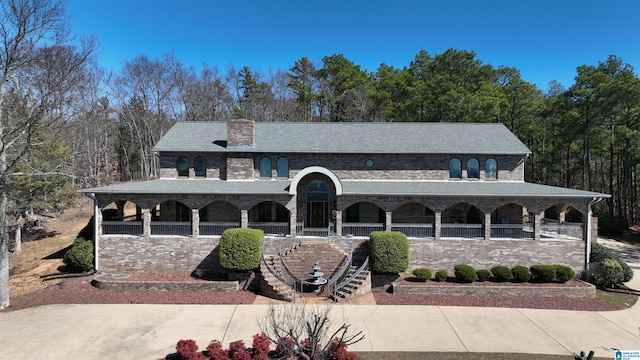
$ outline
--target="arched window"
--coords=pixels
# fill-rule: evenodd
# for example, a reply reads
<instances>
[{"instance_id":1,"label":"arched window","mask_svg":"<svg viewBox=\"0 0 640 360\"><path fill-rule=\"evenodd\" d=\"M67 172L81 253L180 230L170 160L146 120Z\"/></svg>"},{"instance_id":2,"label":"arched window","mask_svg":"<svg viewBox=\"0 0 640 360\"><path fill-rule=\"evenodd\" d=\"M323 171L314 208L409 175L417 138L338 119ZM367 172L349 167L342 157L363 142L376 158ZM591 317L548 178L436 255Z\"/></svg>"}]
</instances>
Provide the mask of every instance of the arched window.
<instances>
[{"instance_id":1,"label":"arched window","mask_svg":"<svg viewBox=\"0 0 640 360\"><path fill-rule=\"evenodd\" d=\"M195 176L198 177L206 177L207 162L206 158L202 156L199 156L194 159Z\"/></svg>"},{"instance_id":2,"label":"arched window","mask_svg":"<svg viewBox=\"0 0 640 360\"><path fill-rule=\"evenodd\" d=\"M176 167L178 174L178 176L189 176L189 159L185 156L179 156L176 162Z\"/></svg>"},{"instance_id":3,"label":"arched window","mask_svg":"<svg viewBox=\"0 0 640 360\"><path fill-rule=\"evenodd\" d=\"M289 162L287 158L285 157L280 157L277 161L276 168L277 166L277 177L284 178L288 178L289 176Z\"/></svg>"},{"instance_id":4,"label":"arched window","mask_svg":"<svg viewBox=\"0 0 640 360\"><path fill-rule=\"evenodd\" d=\"M467 165L467 178L473 178L478 179L479 177L479 162L476 158L472 158L468 160Z\"/></svg>"},{"instance_id":5,"label":"arched window","mask_svg":"<svg viewBox=\"0 0 640 360\"><path fill-rule=\"evenodd\" d=\"M458 158L454 158L450 160L449 167L449 176L450 178L459 179L461 178L461 162Z\"/></svg>"},{"instance_id":6,"label":"arched window","mask_svg":"<svg viewBox=\"0 0 640 360\"><path fill-rule=\"evenodd\" d=\"M497 162L495 159L491 158L486 160L485 165L485 179L497 179Z\"/></svg>"},{"instance_id":7,"label":"arched window","mask_svg":"<svg viewBox=\"0 0 640 360\"><path fill-rule=\"evenodd\" d=\"M269 178L271 177L271 159L268 157L262 157L260 160L259 166L260 172L260 177L264 177Z\"/></svg>"}]
</instances>

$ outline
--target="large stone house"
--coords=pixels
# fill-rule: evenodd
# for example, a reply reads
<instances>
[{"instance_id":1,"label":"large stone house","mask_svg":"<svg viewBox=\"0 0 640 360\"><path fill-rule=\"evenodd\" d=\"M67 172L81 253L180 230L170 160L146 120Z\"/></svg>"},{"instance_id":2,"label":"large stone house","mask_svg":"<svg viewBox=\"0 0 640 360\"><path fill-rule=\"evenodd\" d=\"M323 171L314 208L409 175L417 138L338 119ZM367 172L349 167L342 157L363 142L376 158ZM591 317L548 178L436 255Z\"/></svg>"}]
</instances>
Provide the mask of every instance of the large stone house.
<instances>
[{"instance_id":1,"label":"large stone house","mask_svg":"<svg viewBox=\"0 0 640 360\"><path fill-rule=\"evenodd\" d=\"M235 227L262 228L272 243L309 236L332 236L357 245L366 240L373 230L392 230L404 232L411 241L411 267L451 268L457 263L467 263L477 268L554 263L567 264L579 272L587 265L589 244L598 231L592 224L591 206L608 195L598 193L524 182L525 164L531 151L502 124L436 123L267 123L231 119L227 122L178 122L154 147L160 167L157 179L83 190L95 200L96 267L103 272L141 271L192 271L197 268L215 267L212 255L223 230ZM569 222L569 209L582 213L577 222Z\"/></svg>"}]
</instances>

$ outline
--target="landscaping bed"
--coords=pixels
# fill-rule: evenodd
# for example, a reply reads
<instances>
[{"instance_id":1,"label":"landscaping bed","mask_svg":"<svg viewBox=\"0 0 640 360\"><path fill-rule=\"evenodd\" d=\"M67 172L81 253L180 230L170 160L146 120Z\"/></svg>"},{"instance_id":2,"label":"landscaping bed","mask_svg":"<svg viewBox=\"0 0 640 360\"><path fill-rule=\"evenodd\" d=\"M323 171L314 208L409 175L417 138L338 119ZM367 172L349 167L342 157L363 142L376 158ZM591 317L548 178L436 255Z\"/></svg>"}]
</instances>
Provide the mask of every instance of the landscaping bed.
<instances>
[{"instance_id":1,"label":"landscaping bed","mask_svg":"<svg viewBox=\"0 0 640 360\"><path fill-rule=\"evenodd\" d=\"M391 285L391 293L396 294L441 295L454 296L489 296L512 297L541 297L556 298L560 297L577 298L595 298L596 290L595 286L579 280L573 280L563 283L522 283L500 282L492 282L490 281L469 283L447 282L438 282L431 280L424 282L412 281L409 279L403 279Z\"/></svg>"},{"instance_id":2,"label":"landscaping bed","mask_svg":"<svg viewBox=\"0 0 640 360\"><path fill-rule=\"evenodd\" d=\"M197 279L186 274L174 273L159 273L150 272L146 273L118 274L101 274L95 277L92 281L92 285L101 290L126 291L193 291L216 292L236 292L240 289L238 281L221 281Z\"/></svg>"}]
</instances>

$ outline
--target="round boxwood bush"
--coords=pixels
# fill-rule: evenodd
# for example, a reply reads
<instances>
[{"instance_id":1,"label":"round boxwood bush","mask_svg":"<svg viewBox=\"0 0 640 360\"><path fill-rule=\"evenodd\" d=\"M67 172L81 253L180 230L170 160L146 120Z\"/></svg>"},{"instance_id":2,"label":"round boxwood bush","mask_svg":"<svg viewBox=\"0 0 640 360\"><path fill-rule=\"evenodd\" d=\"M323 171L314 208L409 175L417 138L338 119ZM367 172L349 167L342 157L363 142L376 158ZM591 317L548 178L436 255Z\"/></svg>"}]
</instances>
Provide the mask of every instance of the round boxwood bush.
<instances>
[{"instance_id":1,"label":"round boxwood bush","mask_svg":"<svg viewBox=\"0 0 640 360\"><path fill-rule=\"evenodd\" d=\"M533 280L537 282L549 283L554 281L556 277L556 267L552 265L544 264L540 264L536 265L531 265L530 270Z\"/></svg>"},{"instance_id":2,"label":"round boxwood bush","mask_svg":"<svg viewBox=\"0 0 640 360\"><path fill-rule=\"evenodd\" d=\"M575 273L571 267L564 265L557 264L555 265L554 265L556 269L556 280L561 283L564 283L574 278L575 274Z\"/></svg>"},{"instance_id":3,"label":"round boxwood bush","mask_svg":"<svg viewBox=\"0 0 640 360\"><path fill-rule=\"evenodd\" d=\"M94 263L94 243L81 237L75 239L73 244L69 250L64 254L63 262L66 266L68 271L80 273L83 272L87 272L93 269Z\"/></svg>"},{"instance_id":4,"label":"round boxwood bush","mask_svg":"<svg viewBox=\"0 0 640 360\"><path fill-rule=\"evenodd\" d=\"M436 272L434 277L435 281L440 282L445 282L448 278L448 274L447 270L440 270Z\"/></svg>"},{"instance_id":5,"label":"round boxwood bush","mask_svg":"<svg viewBox=\"0 0 640 360\"><path fill-rule=\"evenodd\" d=\"M456 279L461 282L466 283L470 283L474 282L477 278L477 274L475 270L472 266L465 264L458 264L454 267L455 275Z\"/></svg>"},{"instance_id":6,"label":"round boxwood bush","mask_svg":"<svg viewBox=\"0 0 640 360\"><path fill-rule=\"evenodd\" d=\"M235 228L225 230L221 236L219 245L220 255L220 265L225 269L232 272L246 272L254 270L258 268L260 264L261 255L261 251L264 234L262 230L246 228Z\"/></svg>"},{"instance_id":7,"label":"round boxwood bush","mask_svg":"<svg viewBox=\"0 0 640 360\"><path fill-rule=\"evenodd\" d=\"M426 268L417 268L412 271L412 274L420 281L425 282L430 279L431 279L432 273L430 269Z\"/></svg>"},{"instance_id":8,"label":"round boxwood bush","mask_svg":"<svg viewBox=\"0 0 640 360\"><path fill-rule=\"evenodd\" d=\"M616 255L607 248L601 245L596 243L592 243L591 247L590 260L591 263L598 263L605 259L612 259L618 262L622 268L623 272L623 278L621 282L626 282L632 279L634 275L633 271L626 262L622 260Z\"/></svg>"},{"instance_id":9,"label":"round boxwood bush","mask_svg":"<svg viewBox=\"0 0 640 360\"><path fill-rule=\"evenodd\" d=\"M516 266L511 269L511 272L513 276L513 280L516 282L521 283L528 282L531 278L531 274L529 269L525 266Z\"/></svg>"},{"instance_id":10,"label":"round boxwood bush","mask_svg":"<svg viewBox=\"0 0 640 360\"><path fill-rule=\"evenodd\" d=\"M477 276L477 280L480 282L484 282L490 279L491 275L491 271L485 269L481 269L476 271Z\"/></svg>"},{"instance_id":11,"label":"round boxwood bush","mask_svg":"<svg viewBox=\"0 0 640 360\"><path fill-rule=\"evenodd\" d=\"M410 251L409 242L406 235L400 232L394 231L375 231L370 233L370 243L369 241L371 265L373 272L381 274L397 274L405 271L408 269L410 258Z\"/></svg>"},{"instance_id":12,"label":"round boxwood bush","mask_svg":"<svg viewBox=\"0 0 640 360\"><path fill-rule=\"evenodd\" d=\"M491 269L491 273L493 274L495 281L500 282L507 282L511 280L512 276L512 274L511 269L505 266L496 266L492 268Z\"/></svg>"},{"instance_id":13,"label":"round boxwood bush","mask_svg":"<svg viewBox=\"0 0 640 360\"><path fill-rule=\"evenodd\" d=\"M624 272L620 263L614 259L606 258L599 262L590 264L588 275L588 280L595 285L601 288L614 288L617 284L621 283L624 277Z\"/></svg>"}]
</instances>

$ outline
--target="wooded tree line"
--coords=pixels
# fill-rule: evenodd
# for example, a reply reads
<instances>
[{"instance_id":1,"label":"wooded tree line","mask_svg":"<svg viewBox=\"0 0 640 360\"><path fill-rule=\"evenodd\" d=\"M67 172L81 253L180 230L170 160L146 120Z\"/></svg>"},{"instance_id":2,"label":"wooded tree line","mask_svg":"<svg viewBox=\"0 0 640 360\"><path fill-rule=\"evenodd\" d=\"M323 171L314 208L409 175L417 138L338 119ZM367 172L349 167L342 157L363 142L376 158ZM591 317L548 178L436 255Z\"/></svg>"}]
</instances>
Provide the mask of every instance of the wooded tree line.
<instances>
[{"instance_id":1,"label":"wooded tree line","mask_svg":"<svg viewBox=\"0 0 640 360\"><path fill-rule=\"evenodd\" d=\"M155 177L158 164L150 149L176 121L223 121L233 118L246 118L258 121L386 122L504 122L533 152L526 165L527 181L604 192L612 195L598 210L633 224L639 224L637 201L640 127L640 80L630 65L614 55L597 64L577 66L575 82L568 89L553 81L544 92L522 78L517 68L485 64L472 51L452 49L433 55L421 50L410 63L400 68L384 64L368 72L339 53L314 60L302 56L287 69L264 70L228 65L224 70L206 63L197 69L186 65L170 53L156 59L141 55L123 62L122 68L107 72L96 63L96 40L73 36L63 0L1 0L0 11L0 309L8 304L8 257L9 229L22 224L32 214L61 211L75 201L78 187L94 187L116 182Z\"/></svg>"}]
</instances>

